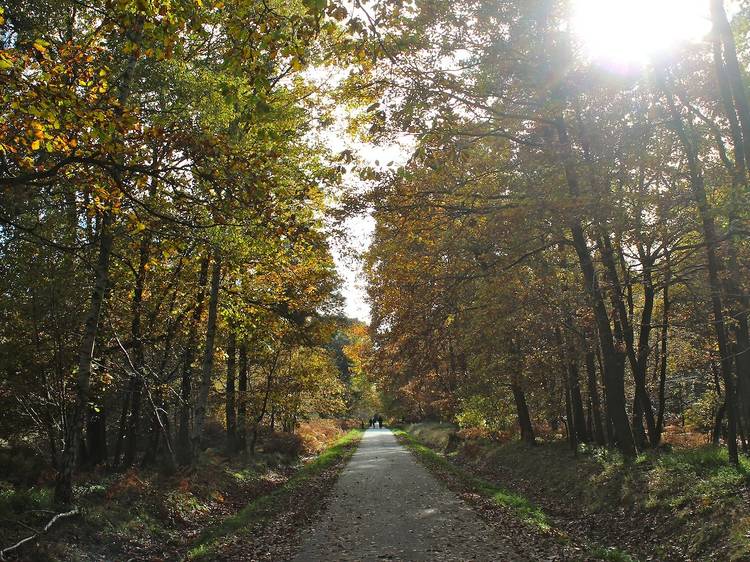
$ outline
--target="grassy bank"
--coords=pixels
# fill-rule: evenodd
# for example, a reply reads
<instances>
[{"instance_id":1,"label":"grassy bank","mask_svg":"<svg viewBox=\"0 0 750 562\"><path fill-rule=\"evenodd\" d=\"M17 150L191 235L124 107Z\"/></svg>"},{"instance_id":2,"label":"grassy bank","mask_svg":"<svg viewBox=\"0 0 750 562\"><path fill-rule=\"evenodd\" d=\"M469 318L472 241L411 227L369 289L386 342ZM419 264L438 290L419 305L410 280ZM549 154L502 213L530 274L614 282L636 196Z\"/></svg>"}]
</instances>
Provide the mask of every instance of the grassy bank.
<instances>
[{"instance_id":1,"label":"grassy bank","mask_svg":"<svg viewBox=\"0 0 750 562\"><path fill-rule=\"evenodd\" d=\"M363 432L355 429L351 431L294 474L285 484L269 493L254 500L236 514L215 525L205 529L187 555L187 560L210 560L214 558L218 549L226 537L250 532L253 527L271 519L282 510L292 497L297 496L299 491L308 487L311 481L333 467L342 466L354 452ZM303 501L311 501L311 497L305 497Z\"/></svg>"},{"instance_id":2,"label":"grassy bank","mask_svg":"<svg viewBox=\"0 0 750 562\"><path fill-rule=\"evenodd\" d=\"M418 457L421 462L433 470L447 473L452 478L461 482L463 486L477 493L499 505L512 509L521 520L544 531L550 531L551 527L548 518L541 509L531 503L526 497L512 492L488 481L473 475L447 460L446 457L427 446L405 431L397 429L393 432L406 447Z\"/></svg>"},{"instance_id":3,"label":"grassy bank","mask_svg":"<svg viewBox=\"0 0 750 562\"><path fill-rule=\"evenodd\" d=\"M475 439L460 439L454 426L443 424L416 424L406 428L412 440L446 455L437 455L441 460L480 479L513 491L512 496L521 496L544 512L546 520L572 537L581 537L633 553L645 559L672 560L713 560L750 561L750 464L745 457L739 467L728 465L725 450L706 446L668 451L652 451L639 456L635 463L625 463L619 455L603 449L582 450L574 457L565 443L555 442L528 447L516 442L506 443ZM622 559L615 549L607 551L607 559Z\"/></svg>"}]
</instances>

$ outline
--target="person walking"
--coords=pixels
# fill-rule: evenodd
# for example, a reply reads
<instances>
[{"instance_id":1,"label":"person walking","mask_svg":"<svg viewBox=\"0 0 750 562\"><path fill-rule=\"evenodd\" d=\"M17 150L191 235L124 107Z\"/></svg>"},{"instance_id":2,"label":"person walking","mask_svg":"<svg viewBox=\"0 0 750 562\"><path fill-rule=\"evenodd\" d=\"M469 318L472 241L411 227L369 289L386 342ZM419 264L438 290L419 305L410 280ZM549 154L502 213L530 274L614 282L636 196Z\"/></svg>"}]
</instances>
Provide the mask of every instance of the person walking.
<instances>
[{"instance_id":1,"label":"person walking","mask_svg":"<svg viewBox=\"0 0 750 562\"><path fill-rule=\"evenodd\" d=\"M383 424L383 419L382 415L378 415L377 420L380 429L381 428L382 430Z\"/></svg>"}]
</instances>

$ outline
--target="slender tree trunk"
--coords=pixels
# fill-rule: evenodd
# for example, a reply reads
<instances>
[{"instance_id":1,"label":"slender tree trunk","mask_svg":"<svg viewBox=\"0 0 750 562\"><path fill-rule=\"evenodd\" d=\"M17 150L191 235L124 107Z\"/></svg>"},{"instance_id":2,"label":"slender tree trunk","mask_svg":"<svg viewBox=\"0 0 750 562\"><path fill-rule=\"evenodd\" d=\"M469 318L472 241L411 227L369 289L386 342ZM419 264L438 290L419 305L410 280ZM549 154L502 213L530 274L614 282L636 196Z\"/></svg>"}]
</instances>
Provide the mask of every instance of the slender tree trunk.
<instances>
[{"instance_id":1,"label":"slender tree trunk","mask_svg":"<svg viewBox=\"0 0 750 562\"><path fill-rule=\"evenodd\" d=\"M116 470L120 467L122 450L126 432L128 415L130 405L130 385L128 384L126 389L122 390L122 403L117 436L115 443L115 447L112 465Z\"/></svg>"},{"instance_id":2,"label":"slender tree trunk","mask_svg":"<svg viewBox=\"0 0 750 562\"><path fill-rule=\"evenodd\" d=\"M654 291L651 279L650 264L647 258L642 256L644 268L644 301L638 347L635 347L634 332L629 313L622 298L622 289L617 271L617 267L614 255L614 250L608 234L603 232L601 238L603 242L602 258L605 264L609 279L613 286L612 299L617 315L617 319L620 324L627 355L634 378L636 399L638 403L634 410L634 420L640 427L636 434L641 447L644 440L641 420L645 419L649 437L652 446L657 446L658 442L655 419L651 402L646 386L646 372L649 349L649 337L654 298Z\"/></svg>"},{"instance_id":3,"label":"slender tree trunk","mask_svg":"<svg viewBox=\"0 0 750 562\"><path fill-rule=\"evenodd\" d=\"M577 362L573 359L569 357L567 373L568 375L568 385L571 405L573 426L578 443L587 443L590 439L586 427L586 422L584 412L582 394L581 396L579 371Z\"/></svg>"},{"instance_id":4,"label":"slender tree trunk","mask_svg":"<svg viewBox=\"0 0 750 562\"><path fill-rule=\"evenodd\" d=\"M250 453L254 455L259 431L262 421L266 414L273 383L274 376L281 353L280 349L276 354L276 355L267 375L265 391L260 411L254 422L250 445L249 446Z\"/></svg>"},{"instance_id":5,"label":"slender tree trunk","mask_svg":"<svg viewBox=\"0 0 750 562\"><path fill-rule=\"evenodd\" d=\"M723 52L726 69L726 75L729 83L739 119L740 126L744 140L744 161L750 163L750 114L750 106L740 64L738 60L736 45L724 6L723 0L711 0L710 6L712 20L723 47Z\"/></svg>"},{"instance_id":6,"label":"slender tree trunk","mask_svg":"<svg viewBox=\"0 0 750 562\"><path fill-rule=\"evenodd\" d=\"M228 337L227 350L228 355L226 381L226 397L225 408L227 439L227 450L229 454L233 454L237 448L236 413L235 381L236 337L234 331L230 327L230 332Z\"/></svg>"},{"instance_id":7,"label":"slender tree trunk","mask_svg":"<svg viewBox=\"0 0 750 562\"><path fill-rule=\"evenodd\" d=\"M209 263L209 258L207 254L201 261L198 294L196 298L196 305L192 315L186 347L181 380L180 398L179 425L176 448L176 455L178 463L183 466L191 464L192 460L192 446L190 436L190 427L192 396L192 384L193 364L196 352L198 326L202 315L205 296L205 290L207 283Z\"/></svg>"},{"instance_id":8,"label":"slender tree trunk","mask_svg":"<svg viewBox=\"0 0 750 562\"><path fill-rule=\"evenodd\" d=\"M570 228L576 253L578 257L586 288L597 325L604 366L605 390L608 414L612 420L617 436L618 447L626 458L634 458L637 453L625 405L624 372L625 368L624 353L615 346L609 316L580 218L571 218ZM576 171L572 149L564 120L560 117L557 127L558 136L562 153L562 160L570 195L576 199L580 196L579 180Z\"/></svg>"},{"instance_id":9,"label":"slender tree trunk","mask_svg":"<svg viewBox=\"0 0 750 562\"><path fill-rule=\"evenodd\" d=\"M238 389L237 412L237 438L238 450L245 452L247 447L247 400L248 378L247 344L244 340L240 345L239 354L239 368Z\"/></svg>"},{"instance_id":10,"label":"slender tree trunk","mask_svg":"<svg viewBox=\"0 0 750 562\"><path fill-rule=\"evenodd\" d=\"M713 428L712 435L712 443L715 445L719 445L722 431L722 427L725 414L726 410L726 402L724 399L721 403L715 415Z\"/></svg>"},{"instance_id":11,"label":"slender tree trunk","mask_svg":"<svg viewBox=\"0 0 750 562\"><path fill-rule=\"evenodd\" d=\"M221 257L216 254L212 270L209 299L207 327L201 373L201 379L195 411L194 434L194 449L198 450L202 446L209 392L211 386L215 347L215 341L221 273Z\"/></svg>"},{"instance_id":12,"label":"slender tree trunk","mask_svg":"<svg viewBox=\"0 0 750 562\"><path fill-rule=\"evenodd\" d=\"M748 443L743 423L742 418L738 416L737 420L737 424L738 432L743 451L747 452L748 448Z\"/></svg>"},{"instance_id":13,"label":"slender tree trunk","mask_svg":"<svg viewBox=\"0 0 750 562\"><path fill-rule=\"evenodd\" d=\"M574 416L571 401L571 396L569 383L566 377L565 384L565 398L566 424L566 430L569 443L574 455L577 455L578 449L578 441L574 425Z\"/></svg>"},{"instance_id":14,"label":"slender tree trunk","mask_svg":"<svg viewBox=\"0 0 750 562\"><path fill-rule=\"evenodd\" d=\"M127 468L133 464L136 457L140 427L141 393L142 379L140 374L133 373L130 383L130 411L127 418L127 428L125 438L125 451L122 464L123 468Z\"/></svg>"},{"instance_id":15,"label":"slender tree trunk","mask_svg":"<svg viewBox=\"0 0 750 562\"><path fill-rule=\"evenodd\" d=\"M157 411L152 412L148 436L148 441L142 461L141 466L149 466L155 463L160 449L161 435L160 421L157 417ZM161 398L157 399L161 402ZM162 407L160 403L158 407Z\"/></svg>"},{"instance_id":16,"label":"slender tree trunk","mask_svg":"<svg viewBox=\"0 0 750 562\"><path fill-rule=\"evenodd\" d=\"M156 391L155 397L146 386L148 399L152 409L152 420L150 434L151 438L151 442L143 461L143 466L155 462L158 456L159 448L161 440L159 436L163 436L163 441L167 449L167 453L164 466L168 474L172 474L177 469L178 463L170 429L170 423L168 414L165 405L164 396L160 390Z\"/></svg>"},{"instance_id":17,"label":"slender tree trunk","mask_svg":"<svg viewBox=\"0 0 750 562\"><path fill-rule=\"evenodd\" d=\"M140 427L141 407L141 398L143 382L143 370L145 366L145 353L141 325L143 296L145 285L147 267L150 256L150 236L144 231L139 246L139 262L136 274L131 309L132 318L131 325L131 338L133 342L133 362L134 372L132 373L130 410L123 463L126 468L134 463L137 452ZM151 187L152 194L156 187ZM151 184L154 186L154 179Z\"/></svg>"},{"instance_id":18,"label":"slender tree trunk","mask_svg":"<svg viewBox=\"0 0 750 562\"><path fill-rule=\"evenodd\" d=\"M525 394L516 377L512 377L515 379L511 382L511 388L513 393L521 436L522 441L530 445L535 445L535 436L526 398Z\"/></svg>"},{"instance_id":19,"label":"slender tree trunk","mask_svg":"<svg viewBox=\"0 0 750 562\"><path fill-rule=\"evenodd\" d=\"M634 439L639 449L645 448L648 442L646 432L643 421L644 415L641 403L638 397L637 390L633 400L632 415L631 425Z\"/></svg>"},{"instance_id":20,"label":"slender tree trunk","mask_svg":"<svg viewBox=\"0 0 750 562\"><path fill-rule=\"evenodd\" d=\"M675 132L683 147L688 164L691 189L701 218L706 249L709 283L717 342L719 350L721 370L725 385L726 409L728 424L727 440L730 462L739 464L737 444L737 426L735 400L735 389L733 367L733 357L727 336L720 277L721 261L718 255L718 240L713 214L709 206L703 177L700 167L696 150L688 136L684 126L682 117L676 107L671 92L666 92Z\"/></svg>"},{"instance_id":21,"label":"slender tree trunk","mask_svg":"<svg viewBox=\"0 0 750 562\"><path fill-rule=\"evenodd\" d=\"M596 375L595 354L591 351L587 351L586 356L586 363L588 390L592 411L593 420L592 421L594 438L597 445L602 446L606 444L605 436L602 421L601 405L599 395Z\"/></svg>"},{"instance_id":22,"label":"slender tree trunk","mask_svg":"<svg viewBox=\"0 0 750 562\"><path fill-rule=\"evenodd\" d=\"M106 435L106 411L103 403L89 408L86 434L88 458L87 463L91 466L95 466L106 463L108 454Z\"/></svg>"},{"instance_id":23,"label":"slender tree trunk","mask_svg":"<svg viewBox=\"0 0 750 562\"><path fill-rule=\"evenodd\" d=\"M750 161L750 106L742 70L737 55L737 48L722 0L711 0L711 13L714 26L714 61L721 98L730 127L734 150L735 170L729 202L729 226L727 238L727 286L728 300L733 301L732 321L729 327L735 339L735 365L737 372L737 391L740 409L746 423L750 423L750 331L748 315L750 311L750 299L742 283L744 275L740 265L738 247L739 214L746 205L746 196L748 185L747 166Z\"/></svg>"},{"instance_id":24,"label":"slender tree trunk","mask_svg":"<svg viewBox=\"0 0 750 562\"><path fill-rule=\"evenodd\" d=\"M664 429L664 420L666 400L666 380L668 360L668 338L670 315L669 317L670 305L669 295L671 280L671 265L670 254L666 253L666 269L663 293L662 326L660 342L659 388L658 393L659 405L657 419L657 428L660 440Z\"/></svg>"},{"instance_id":25,"label":"slender tree trunk","mask_svg":"<svg viewBox=\"0 0 750 562\"><path fill-rule=\"evenodd\" d=\"M79 353L78 370L76 381L76 403L67 425L67 433L65 441L65 449L62 456L55 489L55 502L62 504L71 504L73 499L72 482L77 460L76 456L81 443L84 420L90 401L90 384L94 354L94 349L99 327L99 321L108 282L109 265L113 244L112 224L113 220L112 212L107 210L102 215L97 263L95 269L95 280L90 301Z\"/></svg>"}]
</instances>

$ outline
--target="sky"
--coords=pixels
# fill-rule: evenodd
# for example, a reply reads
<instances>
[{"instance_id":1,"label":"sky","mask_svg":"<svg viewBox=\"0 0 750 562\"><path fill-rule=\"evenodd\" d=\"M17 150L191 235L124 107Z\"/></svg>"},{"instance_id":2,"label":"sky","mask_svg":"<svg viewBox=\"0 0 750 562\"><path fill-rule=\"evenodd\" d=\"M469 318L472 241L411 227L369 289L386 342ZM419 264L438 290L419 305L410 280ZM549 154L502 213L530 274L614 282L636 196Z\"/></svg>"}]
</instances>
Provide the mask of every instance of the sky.
<instances>
[{"instance_id":1,"label":"sky","mask_svg":"<svg viewBox=\"0 0 750 562\"><path fill-rule=\"evenodd\" d=\"M361 262L357 257L369 247L375 225L373 217L369 214L351 217L345 224L347 235L334 246L333 253L338 272L344 282L340 292L345 299L344 314L348 317L370 323L370 307L367 301L366 284ZM382 168L391 163L395 167L405 164L410 152L407 141L379 146L375 145L342 140L343 136L331 142L341 148L341 143L354 150L362 161L368 164ZM357 191L364 188L356 177L350 176L346 179L347 189Z\"/></svg>"}]
</instances>

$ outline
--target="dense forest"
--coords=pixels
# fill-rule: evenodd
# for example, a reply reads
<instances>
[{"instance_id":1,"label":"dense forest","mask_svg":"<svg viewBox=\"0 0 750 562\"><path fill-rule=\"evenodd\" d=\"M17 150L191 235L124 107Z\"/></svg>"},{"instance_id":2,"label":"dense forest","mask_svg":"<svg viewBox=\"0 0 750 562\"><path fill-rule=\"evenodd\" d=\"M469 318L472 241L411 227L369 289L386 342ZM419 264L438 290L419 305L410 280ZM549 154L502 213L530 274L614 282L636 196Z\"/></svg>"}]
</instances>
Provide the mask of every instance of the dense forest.
<instances>
[{"instance_id":1,"label":"dense forest","mask_svg":"<svg viewBox=\"0 0 750 562\"><path fill-rule=\"evenodd\" d=\"M537 425L553 429L565 421L573 442L615 446L627 457L660 445L667 425L686 418L727 446L730 462L738 463L738 448L747 451L750 428L750 341L748 337L748 165L750 154L750 115L744 62L746 10L733 18L740 37L736 40L722 1L711 1L712 33L708 39L657 59L651 66L613 72L584 58L566 29L566 2L466 2L438 4L419 10L390 4L377 19L393 26L393 40L384 41L387 110L394 128L415 134L415 153L406 166L387 175L370 193L378 226L367 258L377 363L405 416L427 416L503 430L516 423L524 440L533 444Z\"/></svg>"},{"instance_id":2,"label":"dense forest","mask_svg":"<svg viewBox=\"0 0 750 562\"><path fill-rule=\"evenodd\" d=\"M288 0L0 0L0 520L0 559L22 557L36 544L35 560L76 559L68 544L44 551L39 538L76 516L96 530L116 501L123 523L137 489L139 524L170 512L162 531L111 524L111 534L90 534L82 544L116 543L135 560L192 556L220 535L205 530L248 501L297 478L334 478L314 463L344 463L349 445L331 462L322 451L380 411L391 422L443 421L490 440L519 440L531 447L565 439L573 453L608 451L627 465L643 455L711 444L722 464L744 474L750 445L750 166L749 1L704 0L709 20L706 36L666 48L644 62L612 65L586 50L574 24L575 0ZM338 245L346 245L348 219L371 215L376 227L362 261L372 315L370 325L344 317ZM366 157L379 146L400 146L403 166Z\"/></svg>"}]
</instances>

